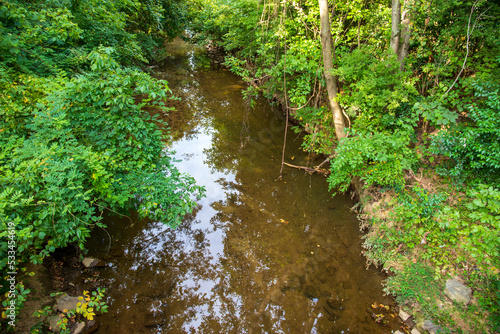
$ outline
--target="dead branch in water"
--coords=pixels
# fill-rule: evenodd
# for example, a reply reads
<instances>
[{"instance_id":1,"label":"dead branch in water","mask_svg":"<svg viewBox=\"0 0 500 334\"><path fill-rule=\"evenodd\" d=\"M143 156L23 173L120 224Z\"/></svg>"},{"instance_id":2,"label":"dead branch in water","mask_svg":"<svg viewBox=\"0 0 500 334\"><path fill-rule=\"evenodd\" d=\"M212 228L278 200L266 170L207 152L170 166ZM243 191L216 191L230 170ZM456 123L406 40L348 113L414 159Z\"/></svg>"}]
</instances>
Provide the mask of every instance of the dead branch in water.
<instances>
[{"instance_id":1,"label":"dead branch in water","mask_svg":"<svg viewBox=\"0 0 500 334\"><path fill-rule=\"evenodd\" d=\"M325 176L330 174L330 172L329 170L321 169L318 168L319 166L315 168L309 168L311 167L293 165L285 162L283 164L290 167L299 169L304 170L311 174L316 173L320 174L325 175Z\"/></svg>"}]
</instances>

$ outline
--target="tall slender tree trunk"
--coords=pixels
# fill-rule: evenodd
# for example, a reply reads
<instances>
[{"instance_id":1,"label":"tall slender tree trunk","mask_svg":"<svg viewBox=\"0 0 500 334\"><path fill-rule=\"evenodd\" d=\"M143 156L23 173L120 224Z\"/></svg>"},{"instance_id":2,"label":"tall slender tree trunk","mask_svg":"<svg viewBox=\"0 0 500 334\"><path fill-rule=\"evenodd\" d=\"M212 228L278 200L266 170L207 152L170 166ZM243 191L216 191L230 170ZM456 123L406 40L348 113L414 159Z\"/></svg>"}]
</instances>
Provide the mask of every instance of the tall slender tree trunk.
<instances>
[{"instance_id":1,"label":"tall slender tree trunk","mask_svg":"<svg viewBox=\"0 0 500 334\"><path fill-rule=\"evenodd\" d=\"M398 61L401 63L400 70L403 71L404 69L404 62L409 50L409 45L411 34L411 26L407 11L403 10L403 16L401 12L402 8L400 0L392 0L391 29L391 35L390 46L393 50L397 56Z\"/></svg>"},{"instance_id":2,"label":"tall slender tree trunk","mask_svg":"<svg viewBox=\"0 0 500 334\"><path fill-rule=\"evenodd\" d=\"M359 17L358 21L357 34L357 38L358 48L360 48L360 32L361 20Z\"/></svg>"},{"instance_id":3,"label":"tall slender tree trunk","mask_svg":"<svg viewBox=\"0 0 500 334\"><path fill-rule=\"evenodd\" d=\"M401 46L397 55L399 60L401 64L400 67L400 71L404 71L405 60L408 54L409 50L411 34L411 29L410 20L405 18L402 22L403 29L402 30L402 36L403 42Z\"/></svg>"},{"instance_id":4,"label":"tall slender tree trunk","mask_svg":"<svg viewBox=\"0 0 500 334\"><path fill-rule=\"evenodd\" d=\"M400 32L401 16L401 4L399 0L392 0L391 29L391 36L390 45L391 49L393 49L396 54L398 54L401 34Z\"/></svg>"},{"instance_id":5,"label":"tall slender tree trunk","mask_svg":"<svg viewBox=\"0 0 500 334\"><path fill-rule=\"evenodd\" d=\"M318 0L319 2L320 13L321 37L323 59L324 69L324 73L327 89L329 104L332 112L337 139L345 138L346 134L344 130L346 126L340 105L336 100L338 92L337 81L333 73L333 59L335 55L331 33L331 27L327 0Z\"/></svg>"}]
</instances>

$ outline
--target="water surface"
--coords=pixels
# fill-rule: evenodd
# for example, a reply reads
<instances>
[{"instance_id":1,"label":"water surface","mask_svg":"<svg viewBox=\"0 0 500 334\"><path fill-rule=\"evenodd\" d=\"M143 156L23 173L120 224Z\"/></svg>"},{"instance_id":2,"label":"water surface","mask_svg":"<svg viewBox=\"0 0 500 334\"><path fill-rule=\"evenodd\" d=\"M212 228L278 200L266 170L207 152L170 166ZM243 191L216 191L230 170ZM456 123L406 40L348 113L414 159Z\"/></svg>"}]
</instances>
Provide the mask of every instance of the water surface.
<instances>
[{"instance_id":1,"label":"water surface","mask_svg":"<svg viewBox=\"0 0 500 334\"><path fill-rule=\"evenodd\" d=\"M94 256L105 258L108 264L101 274L107 282L110 307L110 312L99 317L100 325L99 333L387 333L399 327L391 313L383 314L388 324L375 323L372 314L381 313L380 308L372 308L372 304L392 305L392 300L382 295L381 277L378 271L365 269L365 259L360 255L361 245L356 216L349 210L355 203L347 196L330 197L324 176L306 174L299 170L285 167L283 178L279 180L284 124L282 112L259 99L253 109L243 101L241 90L245 88L238 78L225 70L211 68L207 59L193 47L176 40L170 47L171 55L157 70L157 77L168 81L171 88L182 100L169 103L178 109L164 118L170 123L173 139L170 147L176 151L179 169L190 174L207 189L207 195L178 229L173 230L158 222L113 217L106 219L113 241L108 253L108 238L97 231L93 242ZM301 136L289 130L285 155L286 161L298 165L315 165L321 162L300 150Z\"/></svg>"}]
</instances>

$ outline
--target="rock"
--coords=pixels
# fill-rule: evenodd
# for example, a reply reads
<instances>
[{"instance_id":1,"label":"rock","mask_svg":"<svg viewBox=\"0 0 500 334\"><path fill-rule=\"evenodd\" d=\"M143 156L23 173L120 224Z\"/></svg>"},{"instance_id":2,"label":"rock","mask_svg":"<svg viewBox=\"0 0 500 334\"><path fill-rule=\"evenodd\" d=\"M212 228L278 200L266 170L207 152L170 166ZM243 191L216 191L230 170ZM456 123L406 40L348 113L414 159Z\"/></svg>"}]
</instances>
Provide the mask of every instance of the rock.
<instances>
[{"instance_id":1,"label":"rock","mask_svg":"<svg viewBox=\"0 0 500 334\"><path fill-rule=\"evenodd\" d=\"M443 330L444 329L440 326L435 324L430 320L425 320L422 326L423 329L427 331L431 334L436 334Z\"/></svg>"},{"instance_id":2,"label":"rock","mask_svg":"<svg viewBox=\"0 0 500 334\"><path fill-rule=\"evenodd\" d=\"M401 332L402 331L396 330L397 331L393 333L396 334L405 334Z\"/></svg>"},{"instance_id":3,"label":"rock","mask_svg":"<svg viewBox=\"0 0 500 334\"><path fill-rule=\"evenodd\" d=\"M419 330L417 328L413 328L411 332L411 334L421 334Z\"/></svg>"},{"instance_id":4,"label":"rock","mask_svg":"<svg viewBox=\"0 0 500 334\"><path fill-rule=\"evenodd\" d=\"M86 326L85 322L79 322L75 327L72 332L72 334L81 334L84 330Z\"/></svg>"},{"instance_id":5,"label":"rock","mask_svg":"<svg viewBox=\"0 0 500 334\"><path fill-rule=\"evenodd\" d=\"M446 281L446 286L444 292L446 296L452 300L466 305L470 303L471 298L472 294L472 290L468 287L459 281L455 279L450 279Z\"/></svg>"},{"instance_id":6,"label":"rock","mask_svg":"<svg viewBox=\"0 0 500 334\"><path fill-rule=\"evenodd\" d=\"M342 302L336 299L331 298L326 301L327 306L333 310L341 309L342 307Z\"/></svg>"},{"instance_id":7,"label":"rock","mask_svg":"<svg viewBox=\"0 0 500 334\"><path fill-rule=\"evenodd\" d=\"M69 310L74 309L77 307L77 303L81 302L81 300L77 297L73 297L66 294L64 294L56 300L56 309L60 312L64 312Z\"/></svg>"},{"instance_id":8,"label":"rock","mask_svg":"<svg viewBox=\"0 0 500 334\"><path fill-rule=\"evenodd\" d=\"M86 328L84 332L84 334L91 334L95 332L99 329L99 324L96 320L92 320L88 322Z\"/></svg>"},{"instance_id":9,"label":"rock","mask_svg":"<svg viewBox=\"0 0 500 334\"><path fill-rule=\"evenodd\" d=\"M87 268L99 267L103 267L104 265L104 263L103 262L96 259L90 258L84 258L82 262L83 266Z\"/></svg>"},{"instance_id":10,"label":"rock","mask_svg":"<svg viewBox=\"0 0 500 334\"><path fill-rule=\"evenodd\" d=\"M50 330L55 333L59 333L61 330L60 325L59 327L58 323L61 318L59 316L55 315L48 318L48 322L50 327Z\"/></svg>"},{"instance_id":11,"label":"rock","mask_svg":"<svg viewBox=\"0 0 500 334\"><path fill-rule=\"evenodd\" d=\"M406 322L410 317L411 316L400 308L399 313L399 317L403 320L401 321Z\"/></svg>"},{"instance_id":12,"label":"rock","mask_svg":"<svg viewBox=\"0 0 500 334\"><path fill-rule=\"evenodd\" d=\"M311 285L307 285L304 291L304 295L309 299L314 300L314 299L318 299L319 297L318 291L316 287Z\"/></svg>"}]
</instances>

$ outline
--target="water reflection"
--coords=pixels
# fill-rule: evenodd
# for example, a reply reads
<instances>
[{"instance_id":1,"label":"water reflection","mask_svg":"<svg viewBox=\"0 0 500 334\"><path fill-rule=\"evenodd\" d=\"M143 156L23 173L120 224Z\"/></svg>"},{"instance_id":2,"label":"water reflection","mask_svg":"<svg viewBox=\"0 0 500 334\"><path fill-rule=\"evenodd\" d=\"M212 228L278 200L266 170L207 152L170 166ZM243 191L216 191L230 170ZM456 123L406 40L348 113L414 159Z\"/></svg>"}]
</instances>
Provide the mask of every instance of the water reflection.
<instances>
[{"instance_id":1,"label":"water reflection","mask_svg":"<svg viewBox=\"0 0 500 334\"><path fill-rule=\"evenodd\" d=\"M386 333L398 325L388 314L389 325L376 324L371 317L373 302L391 304L391 300L382 296L379 276L375 271L365 270L355 218L348 208L353 205L348 197L330 198L323 177L307 175L297 170L287 169L282 181L277 180L280 166L283 124L279 113L262 101L252 110L242 100L238 79L227 73L198 67L193 49L187 49L191 57L174 53L158 76L166 78L182 100L176 102L178 111L169 116L174 140L172 147L177 153L179 170L190 174L207 189L207 196L177 230L172 230L157 222L111 218L107 223L114 240L111 252L106 257L95 244L95 255L106 258L108 266L102 273L109 285L111 312L100 317L100 333L339 333ZM286 157L298 164L312 163L309 157L299 149L300 138L290 132Z\"/></svg>"}]
</instances>

